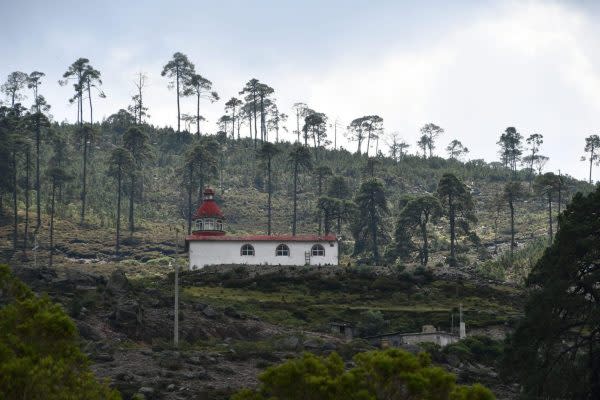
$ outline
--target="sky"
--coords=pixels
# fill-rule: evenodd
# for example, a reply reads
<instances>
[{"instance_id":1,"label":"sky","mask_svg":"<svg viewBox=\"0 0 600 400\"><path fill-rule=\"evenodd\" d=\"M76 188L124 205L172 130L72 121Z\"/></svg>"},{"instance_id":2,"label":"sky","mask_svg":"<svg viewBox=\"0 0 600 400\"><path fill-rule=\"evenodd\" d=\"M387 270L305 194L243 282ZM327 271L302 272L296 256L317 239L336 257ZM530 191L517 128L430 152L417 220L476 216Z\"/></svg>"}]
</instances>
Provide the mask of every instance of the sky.
<instances>
[{"instance_id":1,"label":"sky","mask_svg":"<svg viewBox=\"0 0 600 400\"><path fill-rule=\"evenodd\" d=\"M0 0L0 55L0 81L14 70L29 72L36 70L47 73L41 91L52 106L51 113L56 121L75 121L77 109L68 103L73 88L57 84L70 63L83 56L101 72L106 99L95 99L94 114L100 120L129 105L138 71L149 75L145 97L153 125L176 127L176 100L174 91L168 89L168 79L160 76L162 67L177 50L188 56L200 74L211 80L222 100L213 104L203 101L200 112L207 118L202 131L215 132L217 119L224 113L224 102L237 94L248 80L255 77L275 88L274 96L281 111L293 115L292 104L301 102L339 122L338 144L353 151L357 146L342 137L346 127L354 117L376 114L383 118L386 136L396 133L412 146L408 151L415 153L420 127L432 122L446 130L439 140L434 154L446 156L445 146L456 138L470 149L468 159L498 160L497 140L506 127L513 126L525 137L537 132L545 137L541 153L551 158L545 170L566 173L584 180L588 175L588 164L581 161L586 136L600 133L600 24L600 1L361 1L347 0L265 1L201 1L197 0L151 1L65 1ZM182 100L182 113L193 113L196 105L191 97ZM293 140L294 118L290 118L284 139ZM593 179L600 179L600 166Z\"/></svg>"}]
</instances>

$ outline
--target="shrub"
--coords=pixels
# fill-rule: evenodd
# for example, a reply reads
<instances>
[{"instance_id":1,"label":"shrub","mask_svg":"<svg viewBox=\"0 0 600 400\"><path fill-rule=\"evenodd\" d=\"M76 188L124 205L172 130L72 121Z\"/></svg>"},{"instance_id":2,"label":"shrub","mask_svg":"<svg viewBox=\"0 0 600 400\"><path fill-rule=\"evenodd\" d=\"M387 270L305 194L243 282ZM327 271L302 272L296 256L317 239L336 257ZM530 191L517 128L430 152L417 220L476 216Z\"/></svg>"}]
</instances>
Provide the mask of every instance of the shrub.
<instances>
[{"instance_id":1,"label":"shrub","mask_svg":"<svg viewBox=\"0 0 600 400\"><path fill-rule=\"evenodd\" d=\"M72 320L67 316L59 305L55 304L46 296L37 297L20 281L12 276L8 267L0 264L0 295L3 305L0 309L0 398L41 400L52 399L99 399L115 400L121 398L117 391L110 389L107 385L97 382L94 375L89 368L89 362L79 348L77 330Z\"/></svg>"},{"instance_id":2,"label":"shrub","mask_svg":"<svg viewBox=\"0 0 600 400\"><path fill-rule=\"evenodd\" d=\"M482 385L464 386L456 384L456 377L441 368L432 366L429 356L424 352L416 356L398 349L390 349L383 351L372 351L360 353L354 356L355 367L346 370L342 359L336 352L326 357L320 357L306 352L301 358L290 360L283 364L268 368L259 378L261 383L257 390L244 389L234 395L231 400L273 400L277 399L296 400L326 400L393 399L408 398L438 400L494 400L493 394Z\"/></svg>"}]
</instances>

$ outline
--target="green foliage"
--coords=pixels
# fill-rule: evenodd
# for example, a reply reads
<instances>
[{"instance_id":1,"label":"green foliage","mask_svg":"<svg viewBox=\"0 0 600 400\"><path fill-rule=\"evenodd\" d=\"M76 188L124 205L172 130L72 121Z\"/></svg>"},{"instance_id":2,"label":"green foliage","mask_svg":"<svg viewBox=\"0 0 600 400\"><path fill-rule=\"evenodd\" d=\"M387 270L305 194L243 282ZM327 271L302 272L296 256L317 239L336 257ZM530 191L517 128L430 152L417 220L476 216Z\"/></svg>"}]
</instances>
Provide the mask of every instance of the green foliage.
<instances>
[{"instance_id":1,"label":"green foliage","mask_svg":"<svg viewBox=\"0 0 600 400\"><path fill-rule=\"evenodd\" d=\"M381 311L372 310L368 310L361 313L359 321L357 325L358 330L360 335L364 337L383 333L383 330L390 324L385 320Z\"/></svg>"},{"instance_id":2,"label":"green foliage","mask_svg":"<svg viewBox=\"0 0 600 400\"><path fill-rule=\"evenodd\" d=\"M52 400L57 399L120 399L120 395L105 384L98 383L88 366L88 361L78 346L78 335L75 325L58 305L52 303L47 296L37 297L21 282L13 277L8 267L3 264L0 268L0 298L2 306L0 310L0 397L10 399Z\"/></svg>"},{"instance_id":3,"label":"green foliage","mask_svg":"<svg viewBox=\"0 0 600 400\"><path fill-rule=\"evenodd\" d=\"M355 201L358 210L357 217L353 223L353 233L355 240L355 254L360 253L366 246L370 246L373 256L373 260L376 264L380 261L379 252L379 245L387 240L387 233L382 224L383 218L389 214L389 210L385 193L383 188L383 184L378 178L371 178L366 180L362 183L356 196Z\"/></svg>"},{"instance_id":4,"label":"green foliage","mask_svg":"<svg viewBox=\"0 0 600 400\"><path fill-rule=\"evenodd\" d=\"M586 196L578 193L559 219L559 229L554 241L534 267L527 280L530 293L525 309L525 316L507 343L508 350L505 360L505 374L522 382L524 398L600 398L600 296L598 290L600 272L600 187L594 192Z\"/></svg>"},{"instance_id":5,"label":"green foliage","mask_svg":"<svg viewBox=\"0 0 600 400\"><path fill-rule=\"evenodd\" d=\"M427 265L429 252L429 234L427 228L429 223L436 223L442 213L442 207L438 199L431 195L423 195L407 201L402 209L397 223L395 235L396 254L406 260L417 247L413 240L413 236L420 236L421 241L421 245L419 249L419 255L420 261L423 266Z\"/></svg>"},{"instance_id":6,"label":"green foliage","mask_svg":"<svg viewBox=\"0 0 600 400\"><path fill-rule=\"evenodd\" d=\"M428 400L483 400L494 399L493 394L481 385L465 386L457 385L455 377L441 368L432 366L429 357L424 353L415 356L398 349L391 349L383 351L371 351L357 354L354 358L356 366L346 371L342 360L335 352L325 358L306 353L300 358L292 360L280 365L268 368L260 377L261 385L257 390L242 390L233 396L231 400L274 400L278 399L295 400L366 400L406 398Z\"/></svg>"},{"instance_id":7,"label":"green foliage","mask_svg":"<svg viewBox=\"0 0 600 400\"><path fill-rule=\"evenodd\" d=\"M541 257L546 249L548 244L547 240L543 239L537 239L526 244L524 247L520 248L511 255L510 251L503 252L499 257L482 263L477 266L478 270L486 276L500 280L506 280L522 284L524 283L527 276Z\"/></svg>"},{"instance_id":8,"label":"green foliage","mask_svg":"<svg viewBox=\"0 0 600 400\"><path fill-rule=\"evenodd\" d=\"M491 365L498 362L503 353L503 343L485 336L470 336L456 343L448 345L443 349L443 353L449 355L451 354L456 356L463 361L483 363L487 365Z\"/></svg>"},{"instance_id":9,"label":"green foliage","mask_svg":"<svg viewBox=\"0 0 600 400\"><path fill-rule=\"evenodd\" d=\"M474 212L474 204L470 193L466 185L453 174L449 173L445 173L439 181L437 189L437 194L443 206L449 221L450 239L450 264L456 263L456 238L459 233L468 234L470 230L470 225L477 222Z\"/></svg>"}]
</instances>

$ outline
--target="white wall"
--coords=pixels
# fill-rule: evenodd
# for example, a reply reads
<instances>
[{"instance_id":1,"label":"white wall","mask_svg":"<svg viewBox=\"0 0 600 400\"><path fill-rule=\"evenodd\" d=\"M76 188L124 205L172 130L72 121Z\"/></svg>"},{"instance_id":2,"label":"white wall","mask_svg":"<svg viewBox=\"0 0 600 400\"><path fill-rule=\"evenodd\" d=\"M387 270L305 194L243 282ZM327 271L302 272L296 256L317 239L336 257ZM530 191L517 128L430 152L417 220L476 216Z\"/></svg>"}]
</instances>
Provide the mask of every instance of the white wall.
<instances>
[{"instance_id":1,"label":"white wall","mask_svg":"<svg viewBox=\"0 0 600 400\"><path fill-rule=\"evenodd\" d=\"M310 265L338 265L338 242L281 242L259 241L254 242L228 241L210 241L189 241L189 253L190 269L197 269L208 265L229 264L253 264L288 265L301 266L305 265L305 251L310 253L313 245L319 243L325 248L325 256L311 256ZM290 256L276 256L276 247L282 243L286 244L290 249ZM241 247L245 244L251 244L254 248L255 256L241 256Z\"/></svg>"}]
</instances>

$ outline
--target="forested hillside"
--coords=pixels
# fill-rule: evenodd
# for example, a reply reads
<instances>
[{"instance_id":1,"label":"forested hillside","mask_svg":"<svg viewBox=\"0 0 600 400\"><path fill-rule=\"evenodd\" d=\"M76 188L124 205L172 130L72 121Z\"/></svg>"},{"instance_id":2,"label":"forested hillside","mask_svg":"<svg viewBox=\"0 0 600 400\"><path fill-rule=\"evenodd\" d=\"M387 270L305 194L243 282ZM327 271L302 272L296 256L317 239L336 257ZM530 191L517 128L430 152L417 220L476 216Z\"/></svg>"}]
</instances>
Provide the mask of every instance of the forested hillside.
<instances>
[{"instance_id":1,"label":"forested hillside","mask_svg":"<svg viewBox=\"0 0 600 400\"><path fill-rule=\"evenodd\" d=\"M274 233L290 233L293 227L294 171L297 163L297 233L333 231L343 238L344 263L370 263L374 256L371 234L367 228L371 222L364 195L380 189L383 202L375 215L378 237L379 264L446 264L450 252L449 209L437 187L444 174L453 174L459 189L463 184L471 204L458 212L456 259L462 266L487 264L498 278L505 273L486 261L511 249L510 203L513 196L515 247L521 249L547 239L550 211L553 218L576 191L589 191L591 186L566 176L542 175L526 168L519 170L499 162L489 164L481 160L461 161L454 153L448 159L426 154L419 156L401 153L395 144L381 145L375 157L346 150L279 142L271 143L249 138L237 138L223 131L200 135L138 123L127 111L121 110L103 121L82 126L48 121L42 114L28 112L17 104L14 108L3 108L1 118L5 158L2 200L3 256L6 260L29 258L36 239L40 263L46 263L52 240L58 257L78 258L73 241L65 243L67 232L82 238L99 237L106 243L99 258L117 256L116 249L106 248L116 235L117 215L120 211L121 257L126 257L146 241L169 242L171 254L175 244L182 248L189 212L198 206L200 185L214 187L227 218L227 231L231 233L268 233L267 216L269 181L272 192L272 224ZM427 194L434 202L428 220L423 222L419 202L427 199ZM37 154L39 136L39 179L40 225L37 229ZM86 160L85 215L83 211L83 156ZM49 237L53 208L56 238ZM88 147L82 147L82 130L88 134ZM427 240L428 260L423 259L424 236ZM83 258L98 258L81 250ZM12 218L16 207L18 219Z\"/></svg>"}]
</instances>

